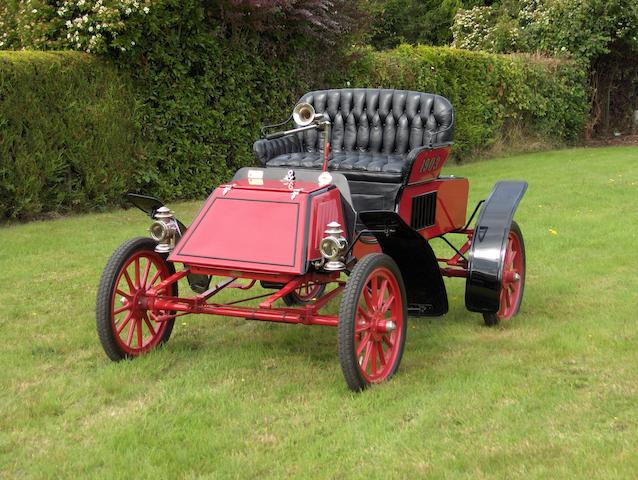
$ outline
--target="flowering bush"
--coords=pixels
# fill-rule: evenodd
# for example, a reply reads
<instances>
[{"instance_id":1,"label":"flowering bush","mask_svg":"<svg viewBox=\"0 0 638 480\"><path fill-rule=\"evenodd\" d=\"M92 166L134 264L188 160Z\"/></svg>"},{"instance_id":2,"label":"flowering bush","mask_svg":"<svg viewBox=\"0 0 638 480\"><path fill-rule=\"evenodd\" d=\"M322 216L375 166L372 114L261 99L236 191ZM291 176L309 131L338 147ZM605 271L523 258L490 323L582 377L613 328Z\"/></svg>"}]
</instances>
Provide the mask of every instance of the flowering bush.
<instances>
[{"instance_id":1,"label":"flowering bush","mask_svg":"<svg viewBox=\"0 0 638 480\"><path fill-rule=\"evenodd\" d=\"M453 46L475 50L484 50L496 53L525 52L539 52L551 55L570 56L588 63L599 56L607 53L619 42L623 42L638 53L638 3L634 0L505 0L492 6L478 7L467 10L458 10L452 29L454 38Z\"/></svg>"},{"instance_id":2,"label":"flowering bush","mask_svg":"<svg viewBox=\"0 0 638 480\"><path fill-rule=\"evenodd\" d=\"M586 133L608 133L614 130L630 130L638 93L638 3L634 0L503 0L493 6L461 10L457 13L453 27L454 40L453 45L462 48L500 53L519 52L535 52L555 56L567 56L580 62L589 69L591 78L591 117Z\"/></svg>"},{"instance_id":3,"label":"flowering bush","mask_svg":"<svg viewBox=\"0 0 638 480\"><path fill-rule=\"evenodd\" d=\"M112 49L124 51L136 45L136 40L142 32L140 27L143 22L143 17L149 14L153 0L60 0L56 1L38 0L16 0L0 8L0 48L70 49L96 53L105 53Z\"/></svg>"},{"instance_id":4,"label":"flowering bush","mask_svg":"<svg viewBox=\"0 0 638 480\"><path fill-rule=\"evenodd\" d=\"M104 52L111 48L123 51L136 46L135 38L140 34L139 29L129 28L140 24L144 16L149 14L152 0L64 0L55 12L63 23L66 33L61 40L68 47L89 52Z\"/></svg>"},{"instance_id":5,"label":"flowering bush","mask_svg":"<svg viewBox=\"0 0 638 480\"><path fill-rule=\"evenodd\" d=\"M160 24L164 21L162 15L179 3L174 0L4 0L0 5L0 49L34 48L39 49L72 49L93 53L124 52L135 48L141 35L153 23ZM207 11L202 21L216 27L225 27L234 32L249 31L289 38L311 36L318 42L334 45L340 36L351 31L353 20L359 13L354 3L343 0L222 0L210 3L200 0L197 4ZM154 10L158 11L158 17L150 21L146 17Z\"/></svg>"}]
</instances>

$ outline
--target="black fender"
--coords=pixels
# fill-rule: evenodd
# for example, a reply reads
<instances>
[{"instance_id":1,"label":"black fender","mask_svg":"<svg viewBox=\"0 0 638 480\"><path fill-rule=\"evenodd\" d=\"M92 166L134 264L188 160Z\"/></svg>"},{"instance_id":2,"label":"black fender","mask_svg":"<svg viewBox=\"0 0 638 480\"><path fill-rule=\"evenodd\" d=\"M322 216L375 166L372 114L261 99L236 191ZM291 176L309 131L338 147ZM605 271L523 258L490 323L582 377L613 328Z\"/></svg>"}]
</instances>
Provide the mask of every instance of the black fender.
<instances>
[{"instance_id":1,"label":"black fender","mask_svg":"<svg viewBox=\"0 0 638 480\"><path fill-rule=\"evenodd\" d=\"M127 193L127 197L130 202L139 209L147 214L151 219L155 220L155 214L159 208L165 205L162 201L154 197L135 193ZM202 293L208 289L211 277L205 275L189 273L187 279L192 290L197 293ZM181 221L176 218L175 220L179 226L180 232L180 239L186 232L187 228Z\"/></svg>"},{"instance_id":2,"label":"black fender","mask_svg":"<svg viewBox=\"0 0 638 480\"><path fill-rule=\"evenodd\" d=\"M405 223L397 213L390 211L359 212L359 218L369 231L374 234L383 252L393 258L400 270L406 289L409 315L416 316L439 316L448 312L448 299L442 276L434 252L426 239Z\"/></svg>"},{"instance_id":3,"label":"black fender","mask_svg":"<svg viewBox=\"0 0 638 480\"><path fill-rule=\"evenodd\" d=\"M160 207L165 206L164 202L154 197L135 193L127 193L127 198L129 202L148 215L151 219L155 219L155 214ZM181 235L182 237L188 228L179 220L175 219L180 229Z\"/></svg>"},{"instance_id":4,"label":"black fender","mask_svg":"<svg viewBox=\"0 0 638 480\"><path fill-rule=\"evenodd\" d=\"M466 281L465 301L467 309L474 312L493 313L498 312L501 286L501 277L507 239L514 214L528 186L527 182L519 181L501 181L496 183L481 209L473 234L469 255L468 275Z\"/></svg>"}]
</instances>

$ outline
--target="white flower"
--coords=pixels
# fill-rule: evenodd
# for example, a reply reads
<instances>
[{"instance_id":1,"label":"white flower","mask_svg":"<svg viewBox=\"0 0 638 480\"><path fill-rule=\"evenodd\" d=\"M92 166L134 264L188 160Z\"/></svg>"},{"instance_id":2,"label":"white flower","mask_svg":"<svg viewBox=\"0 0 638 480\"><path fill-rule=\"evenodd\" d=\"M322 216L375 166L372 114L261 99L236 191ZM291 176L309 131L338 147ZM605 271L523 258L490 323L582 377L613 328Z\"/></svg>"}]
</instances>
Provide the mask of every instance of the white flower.
<instances>
[{"instance_id":1,"label":"white flower","mask_svg":"<svg viewBox=\"0 0 638 480\"><path fill-rule=\"evenodd\" d=\"M91 25L88 29L89 32L93 32L94 29Z\"/></svg>"},{"instance_id":2,"label":"white flower","mask_svg":"<svg viewBox=\"0 0 638 480\"><path fill-rule=\"evenodd\" d=\"M131 41L131 46L135 46L136 42L135 44L135 41Z\"/></svg>"},{"instance_id":3,"label":"white flower","mask_svg":"<svg viewBox=\"0 0 638 480\"><path fill-rule=\"evenodd\" d=\"M144 7L143 10L145 14L148 14L150 10L149 9L148 7Z\"/></svg>"},{"instance_id":4,"label":"white flower","mask_svg":"<svg viewBox=\"0 0 638 480\"><path fill-rule=\"evenodd\" d=\"M39 11L35 8L33 9L32 10L33 15L34 14L38 12Z\"/></svg>"}]
</instances>

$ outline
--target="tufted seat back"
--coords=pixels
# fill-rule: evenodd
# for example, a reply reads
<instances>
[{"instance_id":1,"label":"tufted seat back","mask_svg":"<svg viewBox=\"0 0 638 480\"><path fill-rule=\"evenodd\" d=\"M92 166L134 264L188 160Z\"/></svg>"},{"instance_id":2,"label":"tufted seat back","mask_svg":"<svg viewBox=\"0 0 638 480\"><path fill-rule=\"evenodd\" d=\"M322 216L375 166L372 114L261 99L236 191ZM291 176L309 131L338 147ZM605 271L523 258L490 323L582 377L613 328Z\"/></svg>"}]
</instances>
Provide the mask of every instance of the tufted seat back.
<instances>
[{"instance_id":1,"label":"tufted seat back","mask_svg":"<svg viewBox=\"0 0 638 480\"><path fill-rule=\"evenodd\" d=\"M433 94L402 90L380 89L335 89L310 92L301 97L300 102L310 103L318 113L327 113L332 123L331 147L333 152L363 152L404 155L413 149L422 146L451 142L453 137L453 110L449 101L444 97ZM321 151L323 147L322 132L311 130L303 133L302 149L307 152Z\"/></svg>"},{"instance_id":2,"label":"tufted seat back","mask_svg":"<svg viewBox=\"0 0 638 480\"><path fill-rule=\"evenodd\" d=\"M327 169L343 174L348 179L354 207L356 211L379 210L394 210L397 197L402 185L407 184L413 164L422 152L427 153L434 147L451 144L453 138L454 116L452 106L446 98L433 94L391 89L336 89L309 92L298 101L309 103L320 113L327 113L331 121L331 149ZM309 130L278 138L257 140L253 146L253 151L260 164L266 167L314 169L321 169L323 164L323 131Z\"/></svg>"}]
</instances>

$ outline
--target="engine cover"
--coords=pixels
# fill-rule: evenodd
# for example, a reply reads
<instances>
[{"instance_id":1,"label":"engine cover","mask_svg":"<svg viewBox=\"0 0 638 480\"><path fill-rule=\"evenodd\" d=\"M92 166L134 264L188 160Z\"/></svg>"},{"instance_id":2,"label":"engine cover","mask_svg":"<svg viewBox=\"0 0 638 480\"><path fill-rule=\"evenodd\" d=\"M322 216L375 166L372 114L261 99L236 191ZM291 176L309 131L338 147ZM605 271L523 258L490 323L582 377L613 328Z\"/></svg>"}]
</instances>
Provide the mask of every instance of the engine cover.
<instances>
[{"instance_id":1,"label":"engine cover","mask_svg":"<svg viewBox=\"0 0 638 480\"><path fill-rule=\"evenodd\" d=\"M320 241L316 238L326 227L319 222L337 221L343 224L343 215L339 192L334 185L320 186L316 183L248 178L238 180L228 185L223 185L214 190L170 256L168 261L183 263L190 266L228 270L291 274L307 273L309 261L318 255L315 246Z\"/></svg>"}]
</instances>

